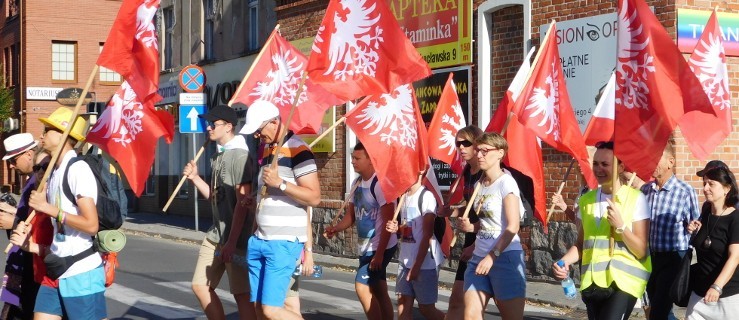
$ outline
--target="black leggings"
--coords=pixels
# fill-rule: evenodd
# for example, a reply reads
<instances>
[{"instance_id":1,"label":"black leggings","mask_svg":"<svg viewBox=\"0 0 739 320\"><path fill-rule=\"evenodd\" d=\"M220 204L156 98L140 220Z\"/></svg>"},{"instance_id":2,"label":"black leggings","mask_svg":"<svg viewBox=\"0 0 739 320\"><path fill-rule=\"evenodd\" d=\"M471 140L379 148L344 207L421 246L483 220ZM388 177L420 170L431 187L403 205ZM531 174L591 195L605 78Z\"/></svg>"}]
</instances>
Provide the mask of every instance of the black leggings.
<instances>
[{"instance_id":1,"label":"black leggings","mask_svg":"<svg viewBox=\"0 0 739 320\"><path fill-rule=\"evenodd\" d=\"M629 318L637 299L629 294L621 290L613 283L611 286L615 289L612 295L604 300L596 302L588 302L583 299L586 305L588 317L589 320L625 320Z\"/></svg>"}]
</instances>

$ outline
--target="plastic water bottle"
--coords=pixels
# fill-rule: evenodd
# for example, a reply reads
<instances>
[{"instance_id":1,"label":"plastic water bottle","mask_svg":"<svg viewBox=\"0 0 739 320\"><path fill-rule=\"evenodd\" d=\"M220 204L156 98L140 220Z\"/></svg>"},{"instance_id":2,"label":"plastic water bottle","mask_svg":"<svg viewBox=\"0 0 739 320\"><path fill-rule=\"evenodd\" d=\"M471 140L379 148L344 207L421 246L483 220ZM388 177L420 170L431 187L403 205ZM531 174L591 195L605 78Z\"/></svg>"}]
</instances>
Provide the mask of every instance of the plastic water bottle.
<instances>
[{"instance_id":1,"label":"plastic water bottle","mask_svg":"<svg viewBox=\"0 0 739 320\"><path fill-rule=\"evenodd\" d=\"M574 299L576 296L576 288L574 282L569 275L566 278L561 281L561 284L563 288L565 296L569 299ZM560 267L564 269L565 265L564 261L560 260L556 263Z\"/></svg>"},{"instance_id":2,"label":"plastic water bottle","mask_svg":"<svg viewBox=\"0 0 739 320\"><path fill-rule=\"evenodd\" d=\"M315 278L320 278L322 277L323 269L321 265L314 265L313 268L313 272L312 277ZM298 276L302 275L302 268L303 268L302 264L297 266L293 274L294 276Z\"/></svg>"}]
</instances>

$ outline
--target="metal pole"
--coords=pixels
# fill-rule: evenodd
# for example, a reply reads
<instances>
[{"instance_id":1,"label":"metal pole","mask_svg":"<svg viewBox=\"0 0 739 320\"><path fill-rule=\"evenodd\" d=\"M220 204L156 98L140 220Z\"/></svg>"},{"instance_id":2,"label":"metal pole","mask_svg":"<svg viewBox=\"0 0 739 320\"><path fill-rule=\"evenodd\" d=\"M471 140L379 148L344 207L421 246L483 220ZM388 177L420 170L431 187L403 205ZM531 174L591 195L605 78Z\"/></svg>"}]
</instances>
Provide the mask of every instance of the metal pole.
<instances>
[{"instance_id":1,"label":"metal pole","mask_svg":"<svg viewBox=\"0 0 739 320\"><path fill-rule=\"evenodd\" d=\"M197 188L194 183L193 185L193 189L194 207L195 229L195 231L199 231L199 220L198 199L198 192ZM193 158L195 158L197 150L196 139L197 136L194 133L192 136L192 144Z\"/></svg>"}]
</instances>

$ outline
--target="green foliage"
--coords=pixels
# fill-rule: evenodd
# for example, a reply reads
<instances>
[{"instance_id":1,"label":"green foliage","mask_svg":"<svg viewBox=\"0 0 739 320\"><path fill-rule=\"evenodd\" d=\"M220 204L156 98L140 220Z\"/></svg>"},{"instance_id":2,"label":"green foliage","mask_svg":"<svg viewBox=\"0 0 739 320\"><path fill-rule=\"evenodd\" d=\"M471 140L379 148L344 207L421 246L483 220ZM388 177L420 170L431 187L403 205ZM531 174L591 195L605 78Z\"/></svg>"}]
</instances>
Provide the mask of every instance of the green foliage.
<instances>
[{"instance_id":1,"label":"green foliage","mask_svg":"<svg viewBox=\"0 0 739 320\"><path fill-rule=\"evenodd\" d=\"M5 79L4 75L0 74L0 122L6 120L14 115L14 96L13 89L7 88L5 84Z\"/></svg>"}]
</instances>

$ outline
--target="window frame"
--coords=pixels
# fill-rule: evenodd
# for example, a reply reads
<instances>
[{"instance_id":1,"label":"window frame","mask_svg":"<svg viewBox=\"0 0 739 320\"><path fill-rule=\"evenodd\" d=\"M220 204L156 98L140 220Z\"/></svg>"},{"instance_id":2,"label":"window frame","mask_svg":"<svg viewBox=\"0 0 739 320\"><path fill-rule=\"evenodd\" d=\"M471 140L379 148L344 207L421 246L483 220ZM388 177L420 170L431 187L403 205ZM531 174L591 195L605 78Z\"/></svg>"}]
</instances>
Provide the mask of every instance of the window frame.
<instances>
[{"instance_id":1,"label":"window frame","mask_svg":"<svg viewBox=\"0 0 739 320\"><path fill-rule=\"evenodd\" d=\"M50 78L52 83L78 83L78 77L78 42L74 41L52 40L51 51L51 74ZM72 45L74 50L73 55L73 79L54 79L54 56L54 44L65 45ZM68 63L65 60L64 63ZM67 72L66 70L63 72Z\"/></svg>"},{"instance_id":2,"label":"window frame","mask_svg":"<svg viewBox=\"0 0 739 320\"><path fill-rule=\"evenodd\" d=\"M99 84L104 85L113 86L117 86L123 83L123 77L118 73L113 70L107 68L102 66L100 66L98 71L98 75L97 78ZM113 74L113 75L118 77L118 80L114 81L111 81L103 80L102 77L103 74ZM100 42L99 45L99 49L101 53L102 51L105 43L104 42Z\"/></svg>"}]
</instances>

